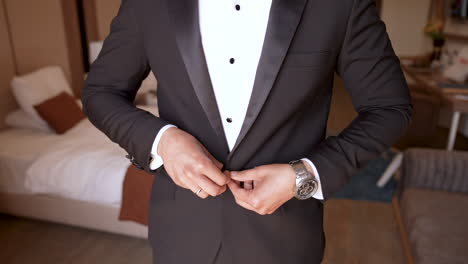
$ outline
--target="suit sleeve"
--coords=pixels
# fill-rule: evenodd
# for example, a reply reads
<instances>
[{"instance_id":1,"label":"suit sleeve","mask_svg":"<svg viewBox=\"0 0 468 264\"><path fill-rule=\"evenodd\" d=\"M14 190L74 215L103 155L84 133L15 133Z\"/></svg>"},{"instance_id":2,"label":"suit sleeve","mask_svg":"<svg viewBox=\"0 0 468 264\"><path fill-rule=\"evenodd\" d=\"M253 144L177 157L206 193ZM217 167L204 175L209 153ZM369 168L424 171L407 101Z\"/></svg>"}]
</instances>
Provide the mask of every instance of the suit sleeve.
<instances>
[{"instance_id":1,"label":"suit sleeve","mask_svg":"<svg viewBox=\"0 0 468 264\"><path fill-rule=\"evenodd\" d=\"M370 0L354 0L353 6L350 12L346 32L338 58L337 67L337 73L343 78L345 86L352 98L353 105L359 115L337 136L328 137L325 141L321 142L307 158L313 162L321 176L322 189L325 199L329 198L349 180L350 176L354 174L370 160L393 145L405 131L410 122L412 109L408 88L397 57L394 52L387 34L385 26L378 16L374 1Z\"/></svg>"},{"instance_id":2,"label":"suit sleeve","mask_svg":"<svg viewBox=\"0 0 468 264\"><path fill-rule=\"evenodd\" d=\"M159 130L169 123L157 117L146 111L136 108L133 103L137 91L142 81L148 74L150 70L145 52L142 35L138 28L131 4L132 0L124 0L116 17L111 23L111 32L104 42L102 50L97 59L92 65L82 92L82 100L84 112L95 126L109 137L112 141L117 143L128 152L132 161L150 173L149 165L152 145Z\"/></svg>"}]
</instances>

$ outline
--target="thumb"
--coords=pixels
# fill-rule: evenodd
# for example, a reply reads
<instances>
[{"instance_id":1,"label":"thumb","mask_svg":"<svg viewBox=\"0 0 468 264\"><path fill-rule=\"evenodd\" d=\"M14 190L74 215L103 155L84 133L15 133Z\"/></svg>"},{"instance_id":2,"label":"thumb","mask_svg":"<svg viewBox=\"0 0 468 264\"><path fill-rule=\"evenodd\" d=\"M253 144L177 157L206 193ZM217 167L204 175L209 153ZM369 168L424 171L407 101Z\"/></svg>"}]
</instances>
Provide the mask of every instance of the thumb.
<instances>
[{"instance_id":1,"label":"thumb","mask_svg":"<svg viewBox=\"0 0 468 264\"><path fill-rule=\"evenodd\" d=\"M259 179L261 176L259 172L259 169L255 168L255 169L246 170L242 171L231 171L231 178L238 181L250 181L259 180Z\"/></svg>"}]
</instances>

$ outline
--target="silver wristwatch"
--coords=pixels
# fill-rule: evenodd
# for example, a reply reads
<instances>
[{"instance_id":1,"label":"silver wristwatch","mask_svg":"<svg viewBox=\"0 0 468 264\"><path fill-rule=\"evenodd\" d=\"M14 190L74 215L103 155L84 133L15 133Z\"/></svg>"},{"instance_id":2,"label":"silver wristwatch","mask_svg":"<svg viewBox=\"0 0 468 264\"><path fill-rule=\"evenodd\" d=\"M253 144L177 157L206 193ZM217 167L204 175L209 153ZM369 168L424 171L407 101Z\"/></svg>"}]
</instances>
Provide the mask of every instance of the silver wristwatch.
<instances>
[{"instance_id":1,"label":"silver wristwatch","mask_svg":"<svg viewBox=\"0 0 468 264\"><path fill-rule=\"evenodd\" d=\"M293 192L296 198L300 200L310 199L318 190L318 182L312 173L308 171L302 160L296 160L289 163L295 172L296 174L296 183L293 189Z\"/></svg>"}]
</instances>

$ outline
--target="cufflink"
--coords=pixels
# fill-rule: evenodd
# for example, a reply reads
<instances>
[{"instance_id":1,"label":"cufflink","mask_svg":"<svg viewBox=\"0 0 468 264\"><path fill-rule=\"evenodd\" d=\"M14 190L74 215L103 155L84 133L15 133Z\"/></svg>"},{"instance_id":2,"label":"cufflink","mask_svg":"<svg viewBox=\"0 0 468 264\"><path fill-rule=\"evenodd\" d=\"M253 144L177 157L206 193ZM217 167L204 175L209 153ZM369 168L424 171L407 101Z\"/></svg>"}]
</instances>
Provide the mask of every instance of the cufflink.
<instances>
[{"instance_id":1,"label":"cufflink","mask_svg":"<svg viewBox=\"0 0 468 264\"><path fill-rule=\"evenodd\" d=\"M144 168L139 164L135 161L134 157L128 154L125 157L130 160L131 163L137 168L141 170L144 170Z\"/></svg>"}]
</instances>

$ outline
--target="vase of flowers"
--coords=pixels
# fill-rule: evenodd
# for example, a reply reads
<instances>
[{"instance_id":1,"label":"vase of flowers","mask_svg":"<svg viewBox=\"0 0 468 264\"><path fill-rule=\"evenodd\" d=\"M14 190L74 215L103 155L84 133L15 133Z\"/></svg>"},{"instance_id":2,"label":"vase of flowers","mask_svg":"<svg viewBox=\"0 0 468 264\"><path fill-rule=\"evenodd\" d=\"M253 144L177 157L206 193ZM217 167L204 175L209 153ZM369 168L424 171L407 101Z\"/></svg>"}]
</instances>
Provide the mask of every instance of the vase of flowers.
<instances>
[{"instance_id":1,"label":"vase of flowers","mask_svg":"<svg viewBox=\"0 0 468 264\"><path fill-rule=\"evenodd\" d=\"M443 23L441 22L433 22L435 23L429 23L426 27L425 29L425 33L432 39L433 43L433 51L431 55L431 61L439 61L441 57L442 51L442 49L445 43L445 37L443 33Z\"/></svg>"}]
</instances>

